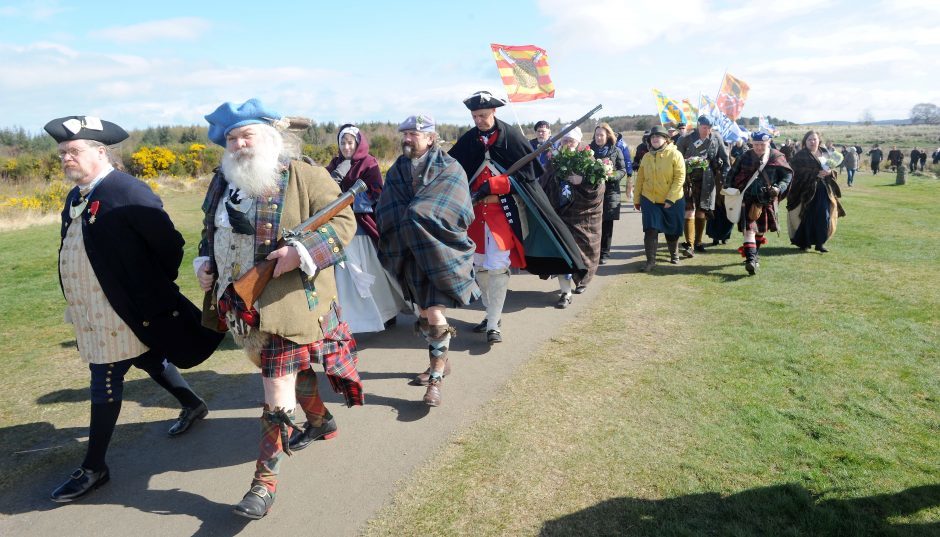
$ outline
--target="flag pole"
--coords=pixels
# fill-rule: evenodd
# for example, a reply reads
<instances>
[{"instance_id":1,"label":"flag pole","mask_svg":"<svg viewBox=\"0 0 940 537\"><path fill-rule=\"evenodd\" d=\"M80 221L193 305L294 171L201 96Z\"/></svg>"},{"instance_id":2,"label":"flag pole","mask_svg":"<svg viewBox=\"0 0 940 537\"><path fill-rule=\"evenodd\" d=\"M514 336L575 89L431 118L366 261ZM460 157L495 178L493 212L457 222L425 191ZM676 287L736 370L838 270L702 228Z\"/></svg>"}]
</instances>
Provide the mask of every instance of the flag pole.
<instances>
[{"instance_id":1,"label":"flag pole","mask_svg":"<svg viewBox=\"0 0 940 537\"><path fill-rule=\"evenodd\" d=\"M507 103L512 111L517 125L524 137L527 136L522 126L520 119L517 114L516 110L509 97L507 93Z\"/></svg>"}]
</instances>

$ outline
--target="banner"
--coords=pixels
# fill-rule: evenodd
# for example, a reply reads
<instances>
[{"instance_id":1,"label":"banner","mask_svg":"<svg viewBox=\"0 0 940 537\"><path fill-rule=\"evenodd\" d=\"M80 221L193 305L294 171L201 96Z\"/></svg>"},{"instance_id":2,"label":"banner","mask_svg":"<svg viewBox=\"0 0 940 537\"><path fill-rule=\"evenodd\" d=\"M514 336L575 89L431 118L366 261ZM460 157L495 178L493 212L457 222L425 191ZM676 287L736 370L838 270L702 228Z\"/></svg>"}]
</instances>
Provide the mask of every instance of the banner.
<instances>
[{"instance_id":1,"label":"banner","mask_svg":"<svg viewBox=\"0 0 940 537\"><path fill-rule=\"evenodd\" d=\"M683 99L681 103L682 110L686 117L688 123L695 123L700 115L698 109L694 107L688 99Z\"/></svg>"},{"instance_id":2,"label":"banner","mask_svg":"<svg viewBox=\"0 0 940 537\"><path fill-rule=\"evenodd\" d=\"M773 136L777 136L778 132L775 126L769 123L768 117L762 115L758 117L759 125L758 132L765 132Z\"/></svg>"},{"instance_id":3,"label":"banner","mask_svg":"<svg viewBox=\"0 0 940 537\"><path fill-rule=\"evenodd\" d=\"M711 120L713 130L719 133L723 140L728 143L733 143L739 140L746 140L751 134L739 126L719 109L714 102L702 94L700 101L699 113L706 116Z\"/></svg>"},{"instance_id":4,"label":"banner","mask_svg":"<svg viewBox=\"0 0 940 537\"><path fill-rule=\"evenodd\" d=\"M725 73L716 101L718 108L727 116L735 121L740 116L746 100L749 89L749 85L727 73Z\"/></svg>"},{"instance_id":5,"label":"banner","mask_svg":"<svg viewBox=\"0 0 940 537\"><path fill-rule=\"evenodd\" d=\"M491 44L491 49L510 102L523 102L546 98L552 98L554 94L554 86L550 76L550 71L546 51L533 45L519 46L509 46L497 44Z\"/></svg>"},{"instance_id":6,"label":"banner","mask_svg":"<svg viewBox=\"0 0 940 537\"><path fill-rule=\"evenodd\" d=\"M676 125L680 123L688 123L688 120L680 105L675 101L667 97L657 89L653 88L652 91L656 99L658 111L661 123L664 126L671 124Z\"/></svg>"}]
</instances>

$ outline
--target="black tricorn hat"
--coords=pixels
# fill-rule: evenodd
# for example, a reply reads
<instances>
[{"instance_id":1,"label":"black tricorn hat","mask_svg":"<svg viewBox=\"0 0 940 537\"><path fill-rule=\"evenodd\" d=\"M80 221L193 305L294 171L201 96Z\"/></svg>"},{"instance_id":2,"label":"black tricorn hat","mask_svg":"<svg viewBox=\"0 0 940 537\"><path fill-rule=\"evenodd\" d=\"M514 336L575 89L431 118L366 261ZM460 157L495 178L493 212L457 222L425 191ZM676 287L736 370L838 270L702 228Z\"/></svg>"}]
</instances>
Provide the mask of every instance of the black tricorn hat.
<instances>
[{"instance_id":1,"label":"black tricorn hat","mask_svg":"<svg viewBox=\"0 0 940 537\"><path fill-rule=\"evenodd\" d=\"M99 142L106 145L118 144L128 138L128 133L122 128L114 123L91 116L68 116L49 121L43 129L59 143L75 140L90 140Z\"/></svg>"},{"instance_id":2,"label":"black tricorn hat","mask_svg":"<svg viewBox=\"0 0 940 537\"><path fill-rule=\"evenodd\" d=\"M506 101L493 95L489 92L484 90L485 91L478 91L462 101L470 111L474 111L482 109L497 108L506 104Z\"/></svg>"}]
</instances>

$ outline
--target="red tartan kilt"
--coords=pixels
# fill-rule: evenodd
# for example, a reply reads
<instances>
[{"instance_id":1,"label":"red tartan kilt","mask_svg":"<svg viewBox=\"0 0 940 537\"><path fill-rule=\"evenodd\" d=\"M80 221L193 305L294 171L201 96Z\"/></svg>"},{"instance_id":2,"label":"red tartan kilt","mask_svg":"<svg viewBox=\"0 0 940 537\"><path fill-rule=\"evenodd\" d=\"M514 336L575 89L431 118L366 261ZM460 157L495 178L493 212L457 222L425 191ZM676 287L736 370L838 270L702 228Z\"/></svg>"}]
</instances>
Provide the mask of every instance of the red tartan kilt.
<instances>
[{"instance_id":1,"label":"red tartan kilt","mask_svg":"<svg viewBox=\"0 0 940 537\"><path fill-rule=\"evenodd\" d=\"M347 322L341 322L322 339L308 344L298 344L276 335L272 334L268 343L261 351L261 365L262 377L274 378L295 373L312 367L313 363L324 364L324 358L335 353L336 361L348 361L350 355L355 354L355 343Z\"/></svg>"}]
</instances>

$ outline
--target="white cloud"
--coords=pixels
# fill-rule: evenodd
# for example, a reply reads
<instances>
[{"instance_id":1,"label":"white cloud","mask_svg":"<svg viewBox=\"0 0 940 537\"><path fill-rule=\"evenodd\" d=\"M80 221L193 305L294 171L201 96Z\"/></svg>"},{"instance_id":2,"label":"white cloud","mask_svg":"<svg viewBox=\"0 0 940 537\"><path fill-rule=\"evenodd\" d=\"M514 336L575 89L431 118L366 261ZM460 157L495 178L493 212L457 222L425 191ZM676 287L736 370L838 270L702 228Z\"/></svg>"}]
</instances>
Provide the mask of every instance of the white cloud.
<instances>
[{"instance_id":1,"label":"white cloud","mask_svg":"<svg viewBox=\"0 0 940 537\"><path fill-rule=\"evenodd\" d=\"M70 9L61 7L57 1L32 1L34 2L22 3L19 6L13 5L4 6L0 7L0 17L19 18L24 18L34 20L45 20L53 17L56 15L70 11Z\"/></svg>"},{"instance_id":2,"label":"white cloud","mask_svg":"<svg viewBox=\"0 0 940 537\"><path fill-rule=\"evenodd\" d=\"M125 26L107 28L93 31L90 36L122 43L136 43L158 41L196 40L205 35L212 26L208 20L196 17L182 17L141 23Z\"/></svg>"}]
</instances>

